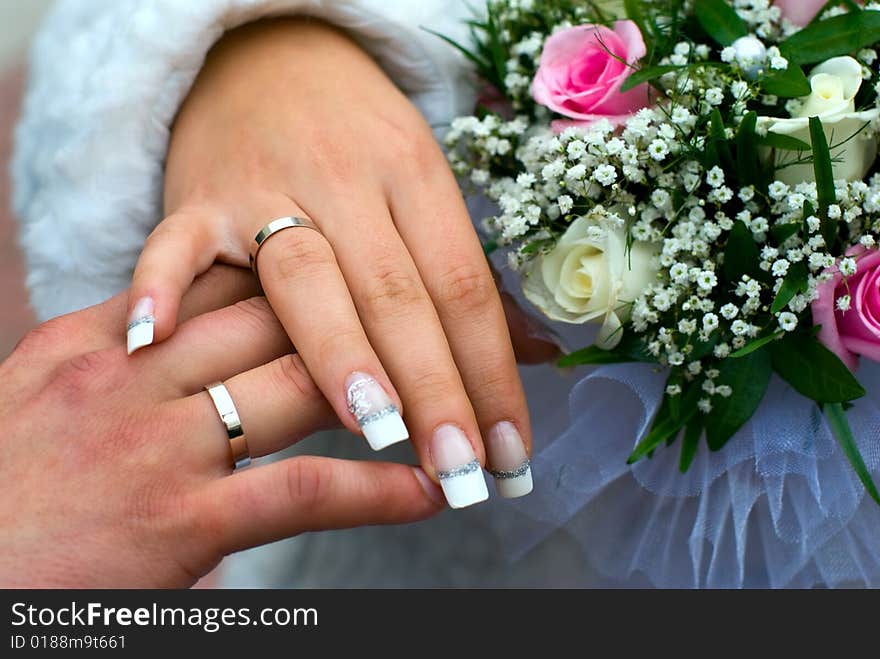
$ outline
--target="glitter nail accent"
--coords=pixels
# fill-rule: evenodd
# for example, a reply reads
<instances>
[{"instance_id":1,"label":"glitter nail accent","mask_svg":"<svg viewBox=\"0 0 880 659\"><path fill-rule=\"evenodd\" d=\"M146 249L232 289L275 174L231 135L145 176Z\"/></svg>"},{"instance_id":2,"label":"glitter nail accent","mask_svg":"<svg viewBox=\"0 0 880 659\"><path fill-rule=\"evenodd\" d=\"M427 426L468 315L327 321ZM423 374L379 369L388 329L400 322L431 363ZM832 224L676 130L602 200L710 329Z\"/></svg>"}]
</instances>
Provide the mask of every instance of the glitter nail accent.
<instances>
[{"instance_id":1,"label":"glitter nail accent","mask_svg":"<svg viewBox=\"0 0 880 659\"><path fill-rule=\"evenodd\" d=\"M392 414L400 413L396 406L391 405L375 413L362 417L356 415L359 426L365 426L370 424Z\"/></svg>"},{"instance_id":2,"label":"glitter nail accent","mask_svg":"<svg viewBox=\"0 0 880 659\"><path fill-rule=\"evenodd\" d=\"M359 426L363 427L399 411L379 384L372 378L368 376L360 376L348 385L347 394L348 408L356 420Z\"/></svg>"},{"instance_id":3,"label":"glitter nail accent","mask_svg":"<svg viewBox=\"0 0 880 659\"><path fill-rule=\"evenodd\" d=\"M489 469L490 474L496 479L504 480L509 479L517 478L527 473L530 469L530 461L526 460L524 463L514 470L506 471Z\"/></svg>"},{"instance_id":4,"label":"glitter nail accent","mask_svg":"<svg viewBox=\"0 0 880 659\"><path fill-rule=\"evenodd\" d=\"M475 459L463 466L448 470L442 471L438 471L437 475L440 480L443 480L468 474L478 470L481 468L478 460Z\"/></svg>"},{"instance_id":5,"label":"glitter nail accent","mask_svg":"<svg viewBox=\"0 0 880 659\"><path fill-rule=\"evenodd\" d=\"M155 324L155 319L153 315L147 315L134 320L127 325L127 331L144 324Z\"/></svg>"}]
</instances>

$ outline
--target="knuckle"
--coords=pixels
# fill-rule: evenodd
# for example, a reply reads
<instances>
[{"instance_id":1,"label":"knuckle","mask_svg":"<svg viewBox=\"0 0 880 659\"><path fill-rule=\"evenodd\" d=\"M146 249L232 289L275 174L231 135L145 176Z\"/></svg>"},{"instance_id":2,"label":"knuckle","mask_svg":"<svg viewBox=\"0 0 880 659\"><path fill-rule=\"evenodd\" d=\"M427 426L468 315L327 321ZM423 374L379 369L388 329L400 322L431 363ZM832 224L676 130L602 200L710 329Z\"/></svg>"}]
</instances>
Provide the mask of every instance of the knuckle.
<instances>
[{"instance_id":1,"label":"knuckle","mask_svg":"<svg viewBox=\"0 0 880 659\"><path fill-rule=\"evenodd\" d=\"M271 280L281 283L310 276L316 272L324 272L334 261L328 245L316 232L306 229L297 228L280 232L268 241L260 255L261 274Z\"/></svg>"},{"instance_id":2,"label":"knuckle","mask_svg":"<svg viewBox=\"0 0 880 659\"><path fill-rule=\"evenodd\" d=\"M18 354L30 356L46 355L55 346L64 345L70 334L70 328L67 317L58 317L45 322L27 332L19 341L14 350Z\"/></svg>"},{"instance_id":3,"label":"knuckle","mask_svg":"<svg viewBox=\"0 0 880 659\"><path fill-rule=\"evenodd\" d=\"M366 297L369 311L376 315L397 315L402 312L409 313L414 305L423 304L424 296L421 283L415 276L402 270L399 265L388 260L380 262L376 267L367 286Z\"/></svg>"},{"instance_id":4,"label":"knuckle","mask_svg":"<svg viewBox=\"0 0 880 659\"><path fill-rule=\"evenodd\" d=\"M279 389L287 397L301 401L323 401L323 395L308 372L301 358L297 355L290 354L273 361L275 380Z\"/></svg>"},{"instance_id":5,"label":"knuckle","mask_svg":"<svg viewBox=\"0 0 880 659\"><path fill-rule=\"evenodd\" d=\"M444 157L433 135L428 127L420 122L413 127L396 127L390 134L388 155L398 167L402 167L419 178L424 178L437 171L443 170L446 166Z\"/></svg>"},{"instance_id":6,"label":"knuckle","mask_svg":"<svg viewBox=\"0 0 880 659\"><path fill-rule=\"evenodd\" d=\"M504 368L483 369L475 375L473 387L469 387L469 392L474 403L482 407L490 407L494 410L513 407L523 400L523 396L519 381L518 376Z\"/></svg>"},{"instance_id":7,"label":"knuckle","mask_svg":"<svg viewBox=\"0 0 880 659\"><path fill-rule=\"evenodd\" d=\"M254 297L239 301L230 307L230 312L235 322L229 324L233 326L243 325L262 333L269 331L278 323L267 301L264 297Z\"/></svg>"},{"instance_id":8,"label":"knuckle","mask_svg":"<svg viewBox=\"0 0 880 659\"><path fill-rule=\"evenodd\" d=\"M454 379L449 376L446 369L439 365L426 364L421 368L413 373L411 386L414 391L424 392L424 395L432 398L436 400L447 400L455 396L457 387Z\"/></svg>"},{"instance_id":9,"label":"knuckle","mask_svg":"<svg viewBox=\"0 0 880 659\"><path fill-rule=\"evenodd\" d=\"M122 376L123 371L121 357L123 352L110 349L83 353L68 359L57 367L53 375L52 384L67 394L76 397L87 397L98 395L108 394L123 387Z\"/></svg>"},{"instance_id":10,"label":"knuckle","mask_svg":"<svg viewBox=\"0 0 880 659\"><path fill-rule=\"evenodd\" d=\"M443 308L443 312L454 318L466 317L487 307L498 295L494 282L487 268L480 264L464 262L450 269L440 278L438 285L438 293L439 303Z\"/></svg>"}]
</instances>

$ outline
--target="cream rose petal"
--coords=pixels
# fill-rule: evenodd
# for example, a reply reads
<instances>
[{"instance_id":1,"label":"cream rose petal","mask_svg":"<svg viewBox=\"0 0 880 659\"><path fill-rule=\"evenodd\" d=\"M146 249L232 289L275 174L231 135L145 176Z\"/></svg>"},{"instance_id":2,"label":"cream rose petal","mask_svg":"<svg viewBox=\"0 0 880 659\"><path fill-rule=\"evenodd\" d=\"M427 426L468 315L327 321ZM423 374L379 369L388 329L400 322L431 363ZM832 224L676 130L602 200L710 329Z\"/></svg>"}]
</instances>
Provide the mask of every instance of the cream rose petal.
<instances>
[{"instance_id":1,"label":"cream rose petal","mask_svg":"<svg viewBox=\"0 0 880 659\"><path fill-rule=\"evenodd\" d=\"M847 56L838 57L832 58L814 68L810 74L811 79L816 76L821 75L830 75L837 78L841 81L843 90L843 97L847 100L853 100L858 92L862 83L862 71L861 66L858 61L851 57Z\"/></svg>"},{"instance_id":2,"label":"cream rose petal","mask_svg":"<svg viewBox=\"0 0 880 659\"><path fill-rule=\"evenodd\" d=\"M867 125L877 121L880 116L880 110L876 109L859 112L855 112L854 101L862 82L861 66L855 59L846 56L833 58L816 67L810 74L812 94L804 99L804 104L795 117L788 119L769 117L759 117L758 129L794 137L810 144L809 117L816 116L821 120L827 140L832 152L834 176L836 180L857 180L863 178L876 158L878 142L877 137L861 133ZM776 178L792 186L815 180L812 163L782 166L776 171ZM793 161L796 157L794 153L781 152L778 156L777 165L784 165L786 160Z\"/></svg>"},{"instance_id":3,"label":"cream rose petal","mask_svg":"<svg viewBox=\"0 0 880 659\"><path fill-rule=\"evenodd\" d=\"M595 345L600 348L606 350L613 350L620 342L623 336L622 321L617 312L611 311L605 317L599 332L596 338Z\"/></svg>"}]
</instances>

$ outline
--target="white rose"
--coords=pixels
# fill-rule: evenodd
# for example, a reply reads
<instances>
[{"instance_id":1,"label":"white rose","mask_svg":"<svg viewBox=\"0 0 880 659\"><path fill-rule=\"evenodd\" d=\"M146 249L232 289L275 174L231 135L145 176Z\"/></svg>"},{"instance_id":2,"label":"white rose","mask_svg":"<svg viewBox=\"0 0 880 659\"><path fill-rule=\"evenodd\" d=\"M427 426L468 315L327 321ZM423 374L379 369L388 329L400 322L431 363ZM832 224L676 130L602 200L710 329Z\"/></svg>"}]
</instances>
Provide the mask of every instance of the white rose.
<instances>
[{"instance_id":1,"label":"white rose","mask_svg":"<svg viewBox=\"0 0 880 659\"><path fill-rule=\"evenodd\" d=\"M832 152L834 179L861 180L877 157L877 139L865 126L877 120L880 113L878 109L856 112L854 100L862 83L861 65L853 58L847 56L830 59L815 68L810 74L812 93L801 99L802 107L792 119L760 117L758 127L779 134L791 136L810 144L809 117L816 116L821 120L827 140ZM815 181L812 163L785 166L777 170L775 178L790 185ZM794 151L787 158L794 159ZM783 156L782 163L787 159Z\"/></svg>"},{"instance_id":2,"label":"white rose","mask_svg":"<svg viewBox=\"0 0 880 659\"><path fill-rule=\"evenodd\" d=\"M631 303L655 280L657 271L654 265L656 250L653 245L635 241L627 251L625 229L598 228L595 221L582 217L574 221L551 252L538 259L533 269L524 279L524 294L551 319L575 324L601 320L602 326L596 344L610 350L620 342L622 323L629 319Z\"/></svg>"}]
</instances>

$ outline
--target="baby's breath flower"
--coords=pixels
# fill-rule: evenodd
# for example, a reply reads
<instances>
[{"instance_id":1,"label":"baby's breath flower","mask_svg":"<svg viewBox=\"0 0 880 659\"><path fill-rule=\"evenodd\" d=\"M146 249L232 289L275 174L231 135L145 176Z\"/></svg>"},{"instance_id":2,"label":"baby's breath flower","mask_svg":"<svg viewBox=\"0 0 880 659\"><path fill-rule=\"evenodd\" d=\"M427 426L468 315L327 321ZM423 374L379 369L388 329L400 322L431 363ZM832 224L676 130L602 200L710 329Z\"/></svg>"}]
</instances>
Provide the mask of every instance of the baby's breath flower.
<instances>
[{"instance_id":1,"label":"baby's breath flower","mask_svg":"<svg viewBox=\"0 0 880 659\"><path fill-rule=\"evenodd\" d=\"M790 312L781 312L778 318L778 323L781 329L787 332L792 332L797 326L798 321L796 316Z\"/></svg>"},{"instance_id":2,"label":"baby's breath flower","mask_svg":"<svg viewBox=\"0 0 880 659\"><path fill-rule=\"evenodd\" d=\"M713 352L714 356L720 359L723 359L729 356L731 352L730 346L726 343L720 343L713 348Z\"/></svg>"},{"instance_id":3,"label":"baby's breath flower","mask_svg":"<svg viewBox=\"0 0 880 659\"><path fill-rule=\"evenodd\" d=\"M657 161L661 161L669 154L669 148L666 140L660 139L656 139L652 141L648 147L648 152L651 157L652 158Z\"/></svg>"},{"instance_id":4,"label":"baby's breath flower","mask_svg":"<svg viewBox=\"0 0 880 659\"><path fill-rule=\"evenodd\" d=\"M718 280L714 272L710 271L702 271L699 275L696 282L700 289L707 291L711 291L717 284Z\"/></svg>"},{"instance_id":5,"label":"baby's breath flower","mask_svg":"<svg viewBox=\"0 0 880 659\"><path fill-rule=\"evenodd\" d=\"M839 271L843 276L848 277L856 274L857 270L857 265L855 259L850 257L842 258L839 264Z\"/></svg>"},{"instance_id":6,"label":"baby's breath flower","mask_svg":"<svg viewBox=\"0 0 880 659\"><path fill-rule=\"evenodd\" d=\"M788 272L790 265L789 261L786 259L779 259L773 263L772 268L772 274L776 277L782 277Z\"/></svg>"},{"instance_id":7,"label":"baby's breath flower","mask_svg":"<svg viewBox=\"0 0 880 659\"><path fill-rule=\"evenodd\" d=\"M710 332L718 328L719 324L719 319L717 315L713 313L706 313L703 317L702 322L703 328L706 332Z\"/></svg>"},{"instance_id":8,"label":"baby's breath flower","mask_svg":"<svg viewBox=\"0 0 880 659\"><path fill-rule=\"evenodd\" d=\"M606 187L614 183L617 179L617 172L614 166L606 164L604 165L599 165L593 173L593 177L597 182Z\"/></svg>"},{"instance_id":9,"label":"baby's breath flower","mask_svg":"<svg viewBox=\"0 0 880 659\"><path fill-rule=\"evenodd\" d=\"M720 396L724 398L729 398L733 392L732 388L728 385L720 385L715 388L715 393Z\"/></svg>"},{"instance_id":10,"label":"baby's breath flower","mask_svg":"<svg viewBox=\"0 0 880 659\"><path fill-rule=\"evenodd\" d=\"M724 171L720 167L716 166L707 172L706 180L709 185L714 188L717 188L724 184L725 178Z\"/></svg>"},{"instance_id":11,"label":"baby's breath flower","mask_svg":"<svg viewBox=\"0 0 880 659\"><path fill-rule=\"evenodd\" d=\"M572 198L568 195L562 195L557 199L557 203L560 211L563 215L568 213L572 208L574 203Z\"/></svg>"}]
</instances>

